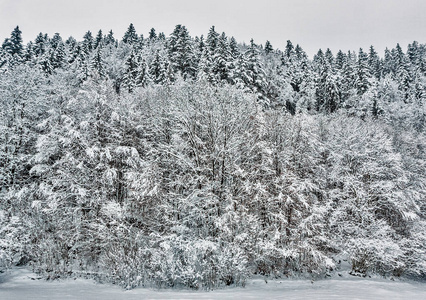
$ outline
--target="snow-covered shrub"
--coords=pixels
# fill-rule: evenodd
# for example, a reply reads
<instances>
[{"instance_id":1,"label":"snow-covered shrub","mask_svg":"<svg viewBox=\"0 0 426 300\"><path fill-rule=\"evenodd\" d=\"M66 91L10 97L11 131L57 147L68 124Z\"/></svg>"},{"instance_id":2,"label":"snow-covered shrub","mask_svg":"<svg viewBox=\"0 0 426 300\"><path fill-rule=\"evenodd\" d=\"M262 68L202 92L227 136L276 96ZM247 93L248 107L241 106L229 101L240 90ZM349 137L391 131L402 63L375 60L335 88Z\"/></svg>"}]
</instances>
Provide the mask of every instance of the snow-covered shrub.
<instances>
[{"instance_id":1,"label":"snow-covered shrub","mask_svg":"<svg viewBox=\"0 0 426 300\"><path fill-rule=\"evenodd\" d=\"M0 270L2 270L10 267L12 259L10 248L12 241L13 240L9 239L9 234L7 228L9 223L7 219L6 220L6 215L5 211L1 210L0 211Z\"/></svg>"},{"instance_id":2,"label":"snow-covered shrub","mask_svg":"<svg viewBox=\"0 0 426 300\"><path fill-rule=\"evenodd\" d=\"M153 255L151 265L153 273L153 280L156 285L162 287L166 286L171 287L181 286L193 289L211 289L216 288L222 285L244 285L246 280L249 275L249 270L247 264L247 259L242 251L231 245L222 245L206 240L193 240L176 235L173 235L160 243L160 247Z\"/></svg>"}]
</instances>

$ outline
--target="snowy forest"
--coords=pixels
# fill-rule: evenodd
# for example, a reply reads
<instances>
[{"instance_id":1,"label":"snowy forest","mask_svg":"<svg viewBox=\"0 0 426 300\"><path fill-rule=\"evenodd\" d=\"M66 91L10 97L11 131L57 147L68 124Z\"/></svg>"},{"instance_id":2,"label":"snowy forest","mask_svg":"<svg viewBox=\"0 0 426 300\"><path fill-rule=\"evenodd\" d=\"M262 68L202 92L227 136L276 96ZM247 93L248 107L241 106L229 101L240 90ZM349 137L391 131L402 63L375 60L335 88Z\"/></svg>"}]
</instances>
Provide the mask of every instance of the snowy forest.
<instances>
[{"instance_id":1,"label":"snowy forest","mask_svg":"<svg viewBox=\"0 0 426 300\"><path fill-rule=\"evenodd\" d=\"M115 37L113 32L85 33L81 42L72 37L64 40L58 32L52 37L41 33L25 46L19 26L4 41L0 50L0 270L26 265L47 279L83 276L132 288L140 286L212 289L228 285L243 285L252 276L323 278L346 267L352 275L426 279L426 45L413 41L405 50L399 44L379 55L373 47L350 52L319 50L311 60L301 47L288 40L285 49L275 49L272 44L241 43L211 27L205 36L192 37L185 26L177 25L169 36L152 29L143 37L131 23L122 39Z\"/></svg>"}]
</instances>

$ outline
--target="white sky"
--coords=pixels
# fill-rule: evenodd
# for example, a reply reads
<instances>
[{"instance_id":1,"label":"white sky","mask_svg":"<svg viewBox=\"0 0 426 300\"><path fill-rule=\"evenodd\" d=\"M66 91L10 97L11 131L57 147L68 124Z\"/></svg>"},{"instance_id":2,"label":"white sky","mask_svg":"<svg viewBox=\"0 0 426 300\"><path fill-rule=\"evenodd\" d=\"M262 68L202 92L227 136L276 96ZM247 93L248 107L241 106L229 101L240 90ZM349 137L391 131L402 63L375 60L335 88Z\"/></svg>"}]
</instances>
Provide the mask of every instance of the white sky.
<instances>
[{"instance_id":1,"label":"white sky","mask_svg":"<svg viewBox=\"0 0 426 300\"><path fill-rule=\"evenodd\" d=\"M192 36L206 34L213 24L219 32L225 31L228 36L234 36L240 42L249 42L251 37L259 44L264 44L269 39L274 48L284 49L287 40L291 40L295 46L298 42L311 57L320 48L330 48L334 54L340 49L358 51L359 47L366 49L373 44L381 56L385 47L393 48L399 41L404 50L414 39L421 43L426 43L426 0L214 0L58 0L0 0L0 43L8 36L17 24L23 32L24 41L34 40L39 32L47 33L51 36L58 31L64 39L71 35L80 41L86 31L91 30L95 35L100 28L105 33L111 29L120 40L129 24L134 23L137 33L146 36L153 26L158 33L162 31L168 36L177 24L185 25Z\"/></svg>"}]
</instances>

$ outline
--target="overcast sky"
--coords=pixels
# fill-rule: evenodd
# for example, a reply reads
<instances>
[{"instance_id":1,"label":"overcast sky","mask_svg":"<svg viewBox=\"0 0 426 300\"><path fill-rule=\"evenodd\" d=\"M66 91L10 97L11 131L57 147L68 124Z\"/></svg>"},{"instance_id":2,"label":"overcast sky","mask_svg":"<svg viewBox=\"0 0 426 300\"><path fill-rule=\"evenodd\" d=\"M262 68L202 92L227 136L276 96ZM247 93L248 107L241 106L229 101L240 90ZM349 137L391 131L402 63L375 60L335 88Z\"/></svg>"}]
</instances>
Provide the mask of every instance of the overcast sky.
<instances>
[{"instance_id":1,"label":"overcast sky","mask_svg":"<svg viewBox=\"0 0 426 300\"><path fill-rule=\"evenodd\" d=\"M234 36L240 42L249 42L252 37L259 44L269 40L275 48L284 49L287 40L300 45L311 57L320 48L330 48L334 54L339 50L356 50L374 45L382 56L385 47L394 47L398 41L405 50L407 44L415 40L421 43L426 43L426 0L239 0L98 0L0 0L0 33L1 43L18 24L22 30L24 41L34 40L39 32L47 33L51 36L58 31L64 39L71 35L80 41L86 31L91 30L94 34L101 28L105 33L112 29L116 37L121 39L129 24L134 23L137 33L146 36L152 27L168 36L177 24L185 25L192 36L206 34L213 24L219 32L225 31L228 36Z\"/></svg>"}]
</instances>

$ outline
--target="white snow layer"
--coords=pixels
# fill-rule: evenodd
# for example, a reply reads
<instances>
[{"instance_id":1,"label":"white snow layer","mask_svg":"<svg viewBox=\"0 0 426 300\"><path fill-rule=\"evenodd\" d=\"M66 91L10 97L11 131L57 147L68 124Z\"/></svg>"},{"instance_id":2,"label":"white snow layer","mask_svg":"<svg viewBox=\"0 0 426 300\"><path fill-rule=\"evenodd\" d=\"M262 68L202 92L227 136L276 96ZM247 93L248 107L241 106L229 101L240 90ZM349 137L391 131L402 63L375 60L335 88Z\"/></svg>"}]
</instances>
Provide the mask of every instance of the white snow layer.
<instances>
[{"instance_id":1,"label":"white snow layer","mask_svg":"<svg viewBox=\"0 0 426 300\"><path fill-rule=\"evenodd\" d=\"M127 291L123 290L116 286L105 284L98 284L91 280L79 279L69 279L49 282L41 279L35 274L23 268L18 268L0 275L0 300L7 300L68 299L89 300L100 299L104 300L117 299L123 300L132 299L255 299L355 299L426 299L426 283L394 281L380 279L348 278L329 279L316 281L302 280L271 280L266 283L264 279L253 279L248 282L246 287L233 287L212 291L164 290L159 290L144 288L139 288Z\"/></svg>"}]
</instances>

